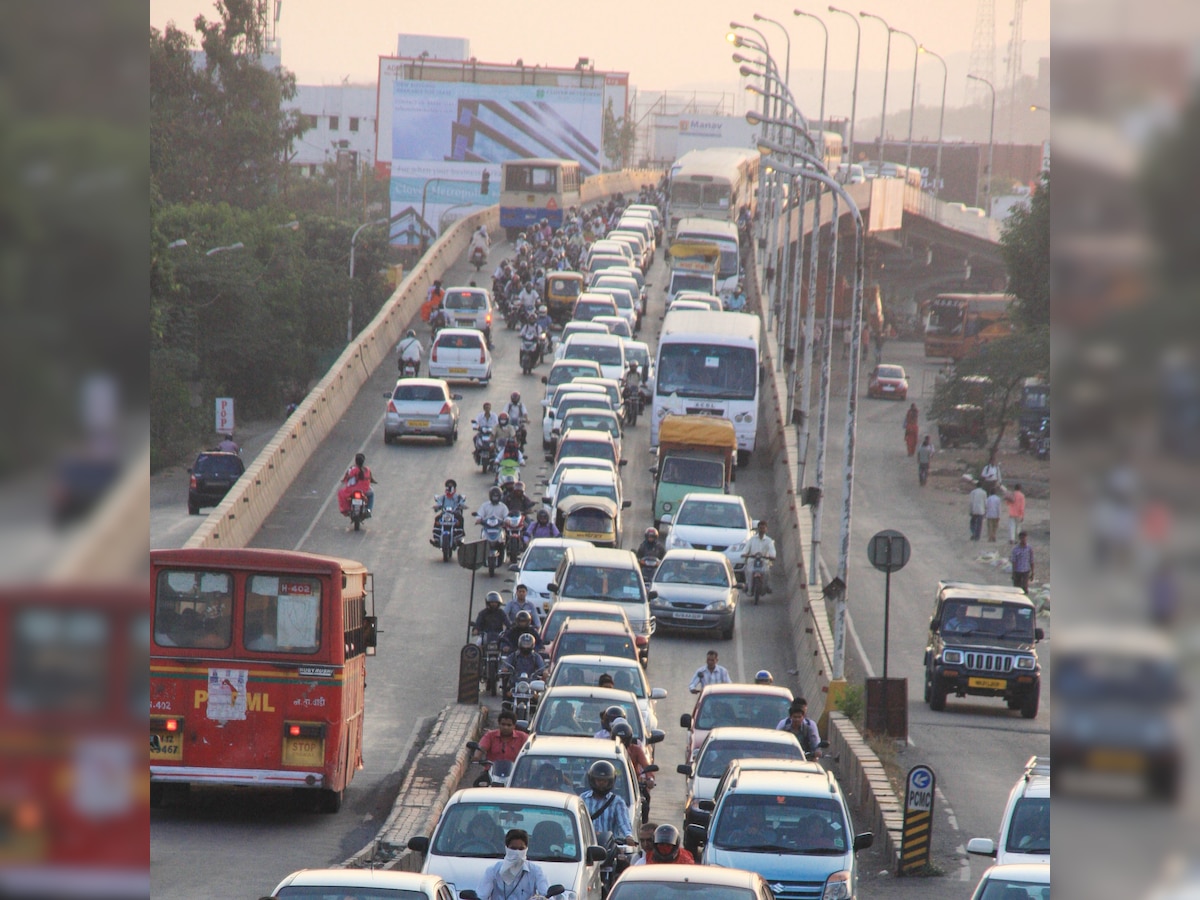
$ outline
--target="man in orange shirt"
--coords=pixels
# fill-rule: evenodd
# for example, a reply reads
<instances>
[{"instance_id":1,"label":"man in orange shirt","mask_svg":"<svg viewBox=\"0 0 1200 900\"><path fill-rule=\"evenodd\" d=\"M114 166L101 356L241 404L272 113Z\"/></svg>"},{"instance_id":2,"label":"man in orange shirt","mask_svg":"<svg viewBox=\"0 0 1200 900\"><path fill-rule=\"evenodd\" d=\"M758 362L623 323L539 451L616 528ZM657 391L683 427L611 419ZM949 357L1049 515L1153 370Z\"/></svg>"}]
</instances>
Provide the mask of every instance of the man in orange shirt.
<instances>
[{"instance_id":1,"label":"man in orange shirt","mask_svg":"<svg viewBox=\"0 0 1200 900\"><path fill-rule=\"evenodd\" d=\"M1005 497L1009 524L1010 544L1016 543L1018 533L1022 530L1025 514L1026 498L1022 491L1021 484L1016 483L1012 491L1007 493Z\"/></svg>"},{"instance_id":2,"label":"man in orange shirt","mask_svg":"<svg viewBox=\"0 0 1200 900\"><path fill-rule=\"evenodd\" d=\"M492 762L503 760L514 762L517 755L529 737L527 732L516 730L516 714L509 710L502 710L497 717L498 728L487 732L479 742L478 752L482 757L476 756L477 761L488 760Z\"/></svg>"}]
</instances>

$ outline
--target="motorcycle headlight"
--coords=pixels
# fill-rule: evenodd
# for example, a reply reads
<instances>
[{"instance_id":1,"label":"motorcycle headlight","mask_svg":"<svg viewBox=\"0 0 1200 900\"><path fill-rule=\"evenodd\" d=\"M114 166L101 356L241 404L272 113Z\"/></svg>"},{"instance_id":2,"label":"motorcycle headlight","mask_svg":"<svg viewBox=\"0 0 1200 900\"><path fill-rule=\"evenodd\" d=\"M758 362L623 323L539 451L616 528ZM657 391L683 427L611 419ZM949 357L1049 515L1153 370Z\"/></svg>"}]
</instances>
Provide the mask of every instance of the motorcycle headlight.
<instances>
[{"instance_id":1,"label":"motorcycle headlight","mask_svg":"<svg viewBox=\"0 0 1200 900\"><path fill-rule=\"evenodd\" d=\"M963 655L962 651L956 650L944 650L942 656L942 661L944 664L955 665L959 665L963 663Z\"/></svg>"}]
</instances>

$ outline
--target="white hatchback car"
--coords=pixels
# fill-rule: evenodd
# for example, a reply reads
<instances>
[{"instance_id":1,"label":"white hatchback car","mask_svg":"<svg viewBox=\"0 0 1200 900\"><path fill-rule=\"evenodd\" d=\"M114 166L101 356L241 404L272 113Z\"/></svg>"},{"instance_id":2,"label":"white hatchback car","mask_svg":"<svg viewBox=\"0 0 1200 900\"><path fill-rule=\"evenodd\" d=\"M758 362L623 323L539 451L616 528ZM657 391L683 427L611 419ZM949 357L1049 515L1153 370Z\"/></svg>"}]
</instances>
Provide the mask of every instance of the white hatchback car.
<instances>
[{"instance_id":1,"label":"white hatchback car","mask_svg":"<svg viewBox=\"0 0 1200 900\"><path fill-rule=\"evenodd\" d=\"M368 897L372 900L418 900L450 900L454 894L443 878L435 875L393 870L352 868L332 868L328 869L302 869L287 875L268 896L282 900L319 900L326 897Z\"/></svg>"},{"instance_id":2,"label":"white hatchback car","mask_svg":"<svg viewBox=\"0 0 1200 900\"><path fill-rule=\"evenodd\" d=\"M570 359L593 360L600 366L602 376L620 381L625 376L625 363L623 341L621 337L610 334L585 334L574 335L559 347L559 359Z\"/></svg>"},{"instance_id":3,"label":"white hatchback car","mask_svg":"<svg viewBox=\"0 0 1200 900\"><path fill-rule=\"evenodd\" d=\"M489 383L492 376L492 359L484 334L476 328L443 328L437 335L431 347L429 362L429 373L431 377L454 381L473 380L485 385Z\"/></svg>"},{"instance_id":4,"label":"white hatchback car","mask_svg":"<svg viewBox=\"0 0 1200 900\"><path fill-rule=\"evenodd\" d=\"M527 546L518 563L511 564L508 569L515 574L514 585L526 585L530 598L534 604L540 604L543 611L549 611L551 596L546 586L551 581L566 549L572 546L586 546L588 542L580 540L563 538L534 538Z\"/></svg>"},{"instance_id":5,"label":"white hatchback car","mask_svg":"<svg viewBox=\"0 0 1200 900\"><path fill-rule=\"evenodd\" d=\"M749 515L742 497L735 495L689 493L684 496L675 514L663 516L663 523L671 527L665 544L667 550L680 549L712 550L724 553L733 566L739 581L743 580L745 548L755 526Z\"/></svg>"},{"instance_id":6,"label":"white hatchback car","mask_svg":"<svg viewBox=\"0 0 1200 900\"><path fill-rule=\"evenodd\" d=\"M558 490L565 472L571 469L595 469L616 475L617 467L607 460L594 457L578 457L573 456L560 458L546 484L542 500L545 505L551 507L555 504Z\"/></svg>"}]
</instances>

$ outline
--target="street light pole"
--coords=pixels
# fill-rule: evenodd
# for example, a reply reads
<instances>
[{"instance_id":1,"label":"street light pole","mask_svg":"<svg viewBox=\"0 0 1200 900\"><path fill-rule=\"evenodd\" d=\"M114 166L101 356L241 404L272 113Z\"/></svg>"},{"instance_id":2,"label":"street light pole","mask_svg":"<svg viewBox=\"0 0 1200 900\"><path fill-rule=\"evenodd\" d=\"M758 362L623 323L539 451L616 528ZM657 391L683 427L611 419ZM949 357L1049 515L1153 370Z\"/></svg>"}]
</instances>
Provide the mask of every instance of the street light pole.
<instances>
[{"instance_id":1,"label":"street light pole","mask_svg":"<svg viewBox=\"0 0 1200 900\"><path fill-rule=\"evenodd\" d=\"M780 22L754 12L753 17L754 21L764 21L776 25L783 33L785 37L786 45L784 84L789 86L790 82L790 35L784 26Z\"/></svg>"},{"instance_id":2,"label":"street light pole","mask_svg":"<svg viewBox=\"0 0 1200 900\"><path fill-rule=\"evenodd\" d=\"M990 218L991 212L990 205L992 177L993 179L995 106L996 97L994 86L986 79L969 73L967 78L978 81L986 85L991 92L991 116L989 132L989 142L987 176L985 187L985 217ZM978 186L977 184L976 200L978 204Z\"/></svg>"},{"instance_id":3,"label":"street light pole","mask_svg":"<svg viewBox=\"0 0 1200 900\"><path fill-rule=\"evenodd\" d=\"M849 141L848 139L850 155L849 163L854 164L855 125L859 68L861 45L861 26L856 17L848 11L829 5L828 10L834 13L840 13L849 17L856 28L856 46L855 63L852 93L852 105L850 118Z\"/></svg>"},{"instance_id":4,"label":"street light pole","mask_svg":"<svg viewBox=\"0 0 1200 900\"><path fill-rule=\"evenodd\" d=\"M829 40L828 29L824 22L817 16L799 9L793 9L794 16L812 18L823 28L824 38L823 63L819 115L820 129L822 133L821 149L824 153L823 131L826 127L825 116L825 105Z\"/></svg>"},{"instance_id":5,"label":"street light pole","mask_svg":"<svg viewBox=\"0 0 1200 900\"><path fill-rule=\"evenodd\" d=\"M910 102L910 113L905 164L906 170L911 166L912 144L915 107L915 95L917 80L917 70L919 54L919 44L911 34L899 29L890 29L893 33L904 35L912 41L914 48L914 61Z\"/></svg>"},{"instance_id":6,"label":"street light pole","mask_svg":"<svg viewBox=\"0 0 1200 900\"><path fill-rule=\"evenodd\" d=\"M883 102L881 115L879 167L877 175L882 176L883 172L886 132L887 89L890 71L890 53L892 28L882 17L865 12L860 11L859 16L865 18L872 18L881 22L887 30L887 47L885 57L885 77L883 89Z\"/></svg>"},{"instance_id":7,"label":"street light pole","mask_svg":"<svg viewBox=\"0 0 1200 900\"><path fill-rule=\"evenodd\" d=\"M355 248L357 238L361 231L368 227L389 223L389 219L385 217L362 224L353 232L350 246L349 269L349 279L353 282L355 267ZM351 284L351 290L348 311L347 334L347 344L353 340L353 324L354 320L353 309L353 288Z\"/></svg>"},{"instance_id":8,"label":"street light pole","mask_svg":"<svg viewBox=\"0 0 1200 900\"><path fill-rule=\"evenodd\" d=\"M944 116L945 110L946 89L948 77L948 69L944 59L938 54L921 45L919 51L935 58L941 63L943 70L943 80L941 104L941 109L939 120L938 142L934 180L934 193L935 199L939 197L941 184L940 173L942 154Z\"/></svg>"}]
</instances>

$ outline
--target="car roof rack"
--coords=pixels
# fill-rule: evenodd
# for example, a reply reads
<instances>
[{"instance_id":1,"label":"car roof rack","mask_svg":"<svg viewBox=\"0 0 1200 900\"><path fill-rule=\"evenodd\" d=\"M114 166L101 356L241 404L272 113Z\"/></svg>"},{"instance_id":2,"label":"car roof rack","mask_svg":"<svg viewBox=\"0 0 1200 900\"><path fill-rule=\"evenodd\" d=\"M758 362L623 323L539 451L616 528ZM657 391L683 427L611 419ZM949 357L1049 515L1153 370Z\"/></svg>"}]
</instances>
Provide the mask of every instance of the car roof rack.
<instances>
[{"instance_id":1,"label":"car roof rack","mask_svg":"<svg viewBox=\"0 0 1200 900\"><path fill-rule=\"evenodd\" d=\"M1030 757L1026 765L1024 775L1025 781L1029 781L1032 777L1039 776L1050 777L1050 756L1039 756L1035 755Z\"/></svg>"}]
</instances>

